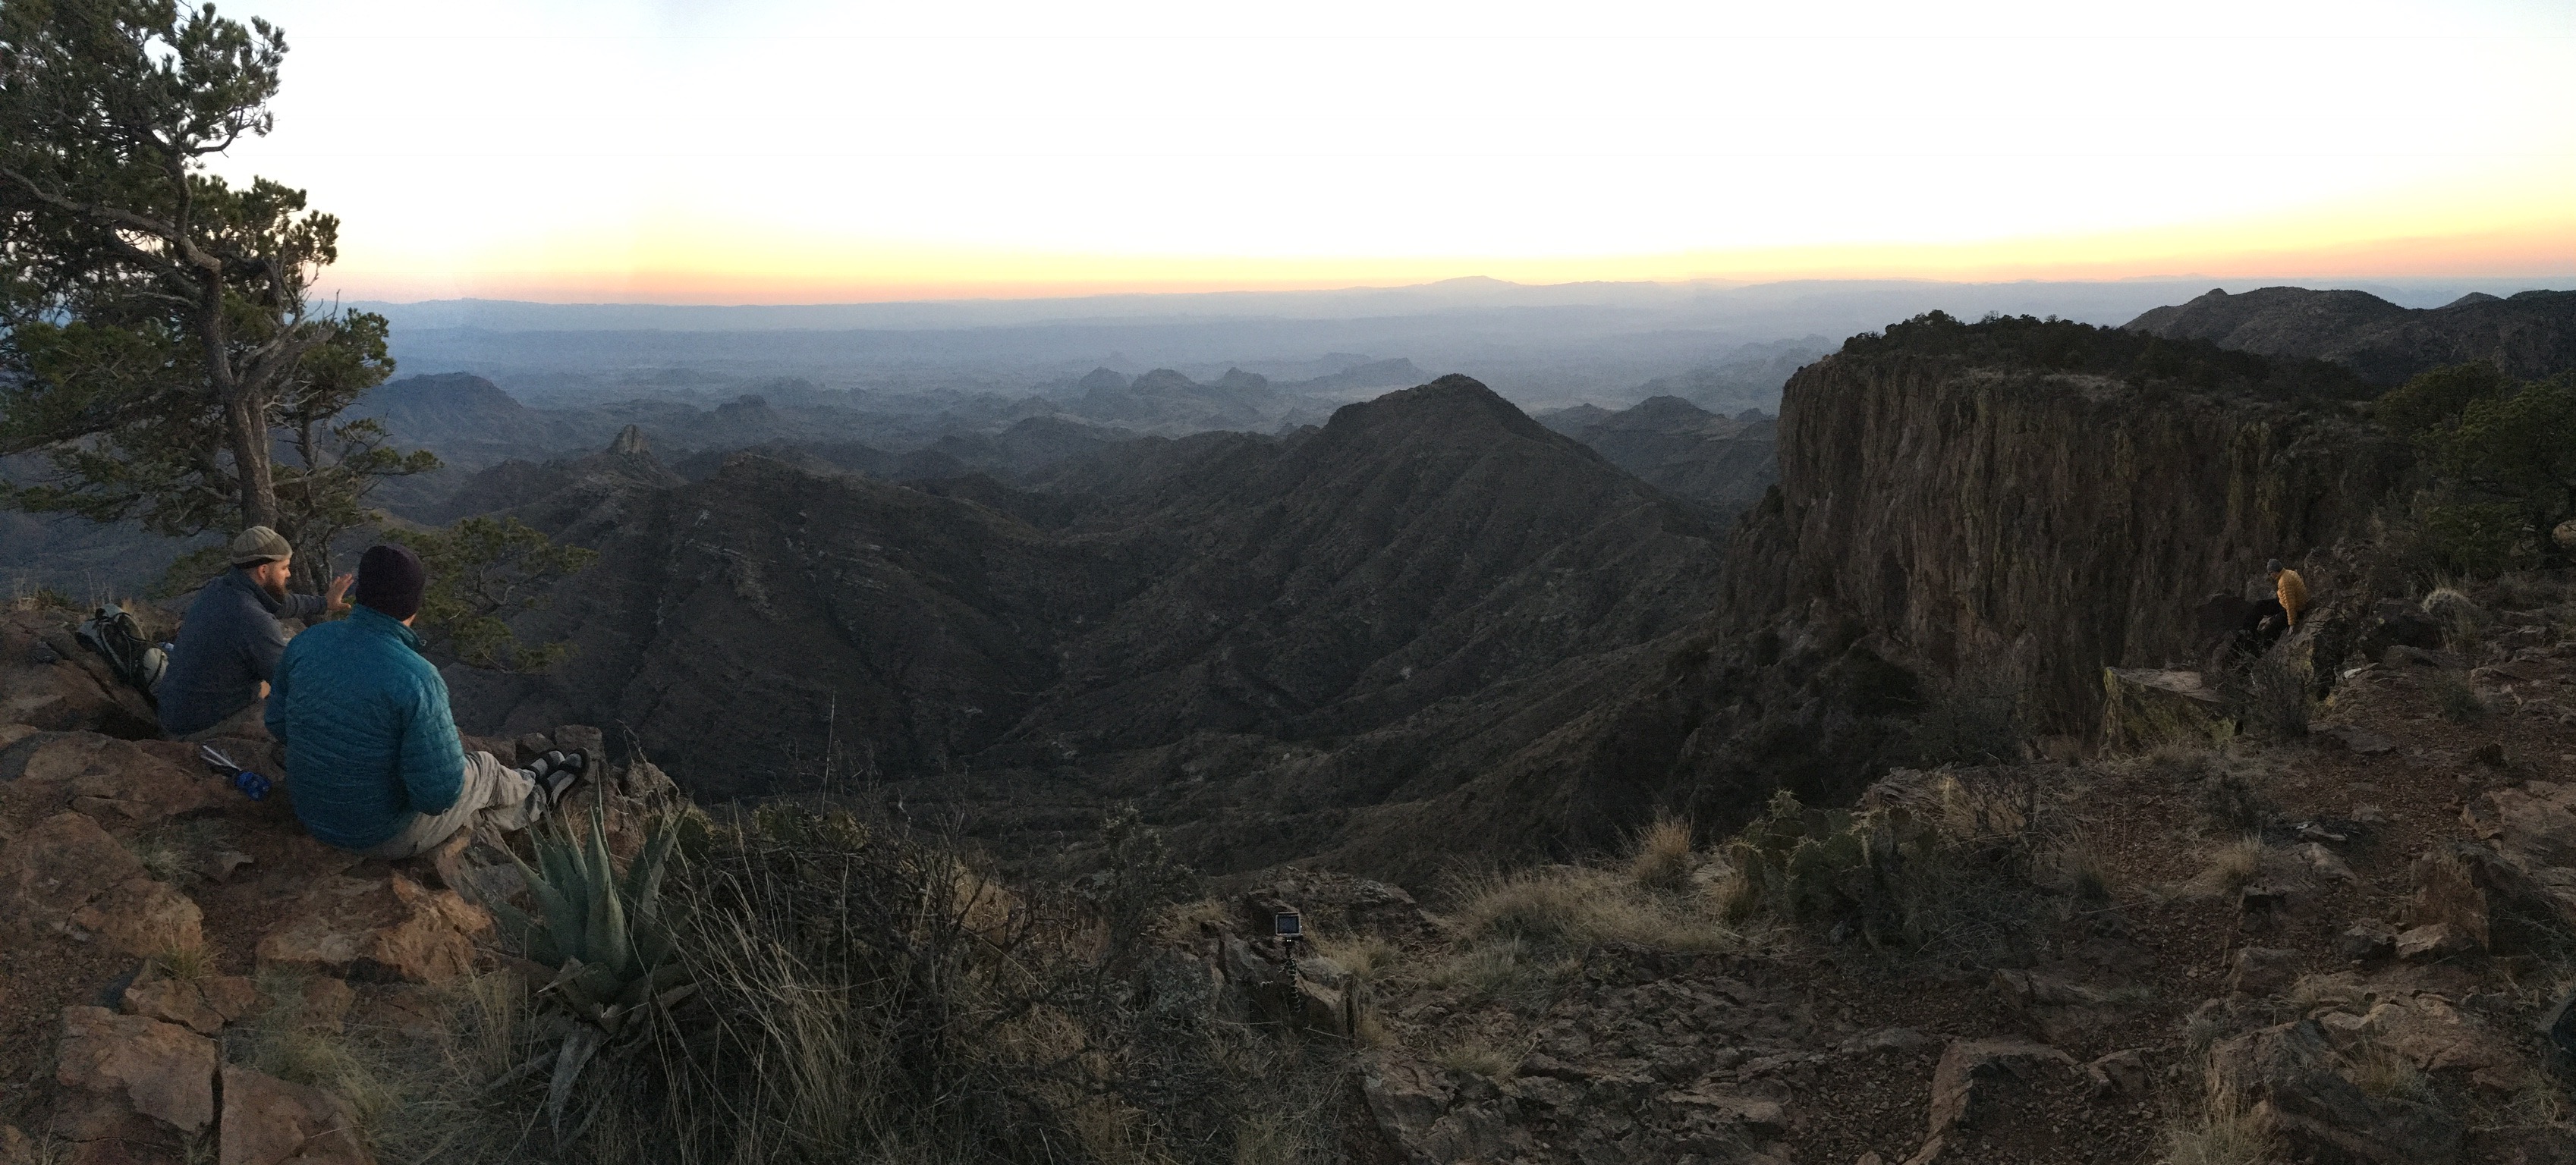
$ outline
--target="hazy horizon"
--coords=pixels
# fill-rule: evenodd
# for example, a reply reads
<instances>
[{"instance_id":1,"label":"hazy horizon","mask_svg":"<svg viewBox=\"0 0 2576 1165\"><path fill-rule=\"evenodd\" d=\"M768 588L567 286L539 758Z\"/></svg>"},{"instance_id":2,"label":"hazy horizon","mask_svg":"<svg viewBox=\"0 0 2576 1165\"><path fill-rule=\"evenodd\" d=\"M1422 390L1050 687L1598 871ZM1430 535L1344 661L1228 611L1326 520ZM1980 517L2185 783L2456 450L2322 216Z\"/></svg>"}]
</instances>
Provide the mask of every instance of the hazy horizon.
<instances>
[{"instance_id":1,"label":"hazy horizon","mask_svg":"<svg viewBox=\"0 0 2576 1165\"><path fill-rule=\"evenodd\" d=\"M276 21L292 44L273 135L241 142L216 168L297 185L343 222L341 260L323 289L355 301L490 299L798 304L1405 285L1476 275L1521 282L1795 278L2116 279L2186 271L2217 281L2304 271L2308 280L2544 278L2576 268L2576 8L2527 0L2462 3L2188 3L2154 8L2001 3L1938 10L1876 1L1807 6L1324 4L1284 14L1146 2L1079 11L1017 0L970 9L857 9L810 0L738 0L700 5L472 0L432 8L247 0L222 11Z\"/></svg>"}]
</instances>

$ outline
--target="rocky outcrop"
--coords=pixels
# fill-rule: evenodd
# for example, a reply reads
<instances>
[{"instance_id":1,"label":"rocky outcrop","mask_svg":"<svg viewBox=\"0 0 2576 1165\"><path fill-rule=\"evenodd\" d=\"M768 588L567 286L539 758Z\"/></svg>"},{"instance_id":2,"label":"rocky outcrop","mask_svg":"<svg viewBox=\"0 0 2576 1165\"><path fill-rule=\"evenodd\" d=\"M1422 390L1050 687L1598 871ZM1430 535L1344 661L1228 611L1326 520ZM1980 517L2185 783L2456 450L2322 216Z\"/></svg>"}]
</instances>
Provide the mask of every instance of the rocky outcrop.
<instances>
[{"instance_id":1,"label":"rocky outcrop","mask_svg":"<svg viewBox=\"0 0 2576 1165\"><path fill-rule=\"evenodd\" d=\"M97 1006L65 1009L55 1079L68 1094L55 1108L54 1133L72 1142L120 1141L175 1144L177 1136L199 1133L214 1123L217 1050L213 1041L184 1027L139 1016L120 1015Z\"/></svg>"},{"instance_id":2,"label":"rocky outcrop","mask_svg":"<svg viewBox=\"0 0 2576 1165\"><path fill-rule=\"evenodd\" d=\"M259 965L325 973L333 976L437 984L459 980L472 972L475 938L492 930L492 918L448 889L429 890L400 872L383 879L333 877L313 886L257 944Z\"/></svg>"},{"instance_id":3,"label":"rocky outcrop","mask_svg":"<svg viewBox=\"0 0 2576 1165\"><path fill-rule=\"evenodd\" d=\"M2099 720L2103 667L2169 667L2198 661L2205 645L2190 608L2209 593L2240 591L2270 557L2291 559L2359 533L2407 465L2406 451L2332 400L2269 401L2248 390L2200 390L2154 378L2152 363L2126 371L2051 372L2026 353L1958 356L1892 328L1888 341L1845 351L1800 371L1788 387L1781 424L1781 492L1747 521L1729 577L1734 608L1856 623L1883 644L1880 654L1931 677L1983 674L2018 688L2038 731L2088 733ZM2110 343L2079 329L2066 343ZM1913 326L1938 330L1970 327L1936 322Z\"/></svg>"},{"instance_id":4,"label":"rocky outcrop","mask_svg":"<svg viewBox=\"0 0 2576 1165\"><path fill-rule=\"evenodd\" d=\"M222 1073L222 1115L217 1158L219 1165L371 1165L373 1159L358 1140L356 1120L345 1101L322 1090L281 1080L242 1066L227 1066Z\"/></svg>"},{"instance_id":5,"label":"rocky outcrop","mask_svg":"<svg viewBox=\"0 0 2576 1165\"><path fill-rule=\"evenodd\" d=\"M2126 325L2128 329L2174 339L2200 340L2270 356L2323 359L2350 366L2371 382L2391 386L2432 367L2484 360L2520 379L2542 379L2576 367L2576 291L2525 291L2509 297L2470 295L2437 309L2407 309L2361 291L2271 287L2234 295L2215 289L2185 304L2151 310Z\"/></svg>"},{"instance_id":6,"label":"rocky outcrop","mask_svg":"<svg viewBox=\"0 0 2576 1165\"><path fill-rule=\"evenodd\" d=\"M2414 1099L2390 1095L2373 1095L2352 1080L2349 1067L2316 1021L2307 1020L2254 1031L2221 1043L2211 1053L2207 1087L2214 1104L2245 1106L2255 1127L2272 1135L2297 1159L2358 1165L2439 1165L2460 1160L2465 1130L2457 1118Z\"/></svg>"}]
</instances>

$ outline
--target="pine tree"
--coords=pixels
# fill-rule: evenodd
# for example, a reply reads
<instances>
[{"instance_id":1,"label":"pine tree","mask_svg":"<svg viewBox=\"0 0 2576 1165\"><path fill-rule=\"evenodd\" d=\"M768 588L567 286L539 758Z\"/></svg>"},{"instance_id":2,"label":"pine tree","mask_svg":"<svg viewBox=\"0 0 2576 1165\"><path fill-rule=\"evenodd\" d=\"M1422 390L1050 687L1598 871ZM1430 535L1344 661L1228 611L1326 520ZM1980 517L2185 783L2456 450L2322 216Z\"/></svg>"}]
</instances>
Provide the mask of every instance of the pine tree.
<instances>
[{"instance_id":1,"label":"pine tree","mask_svg":"<svg viewBox=\"0 0 2576 1165\"><path fill-rule=\"evenodd\" d=\"M257 18L245 25L166 0L0 0L0 455L42 453L54 471L45 483L0 487L11 505L108 521L131 519L169 536L268 524L299 547L308 572L325 569L329 537L368 518L363 498L380 478L436 468L429 453L393 450L377 422L342 416L358 396L391 374L383 317L315 308L309 296L321 270L336 259L337 218L307 208L305 193L261 177L238 189L205 165L244 137L268 134L286 45L282 31Z\"/></svg>"}]
</instances>

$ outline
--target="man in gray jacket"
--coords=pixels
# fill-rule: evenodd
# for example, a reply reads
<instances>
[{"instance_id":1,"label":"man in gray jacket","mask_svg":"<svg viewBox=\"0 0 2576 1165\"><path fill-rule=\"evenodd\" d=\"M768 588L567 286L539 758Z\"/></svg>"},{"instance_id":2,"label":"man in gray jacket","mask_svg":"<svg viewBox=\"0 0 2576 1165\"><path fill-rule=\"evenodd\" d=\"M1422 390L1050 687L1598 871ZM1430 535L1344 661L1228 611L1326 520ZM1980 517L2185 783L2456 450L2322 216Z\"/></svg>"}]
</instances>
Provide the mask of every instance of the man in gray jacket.
<instances>
[{"instance_id":1,"label":"man in gray jacket","mask_svg":"<svg viewBox=\"0 0 2576 1165\"><path fill-rule=\"evenodd\" d=\"M287 640L280 619L304 620L349 609L343 598L352 580L347 573L335 579L324 596L293 595L286 588L291 575L292 547L271 528L256 525L243 531L230 545L231 569L203 587L190 607L171 652L168 669L155 690L161 724L167 736L186 737L216 726L262 699Z\"/></svg>"}]
</instances>

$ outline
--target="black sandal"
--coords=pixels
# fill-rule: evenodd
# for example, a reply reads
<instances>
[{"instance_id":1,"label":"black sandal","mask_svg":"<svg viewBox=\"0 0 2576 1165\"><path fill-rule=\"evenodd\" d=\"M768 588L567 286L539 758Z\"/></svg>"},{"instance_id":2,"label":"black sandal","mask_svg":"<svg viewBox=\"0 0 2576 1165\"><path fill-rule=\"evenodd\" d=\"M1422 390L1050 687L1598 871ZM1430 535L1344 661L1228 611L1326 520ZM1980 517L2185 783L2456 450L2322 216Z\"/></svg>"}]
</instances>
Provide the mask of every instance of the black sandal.
<instances>
[{"instance_id":1,"label":"black sandal","mask_svg":"<svg viewBox=\"0 0 2576 1165\"><path fill-rule=\"evenodd\" d=\"M584 752L576 750L571 752L550 751L531 764L527 770L544 793L549 807L556 805L576 788L588 771L588 758Z\"/></svg>"}]
</instances>

